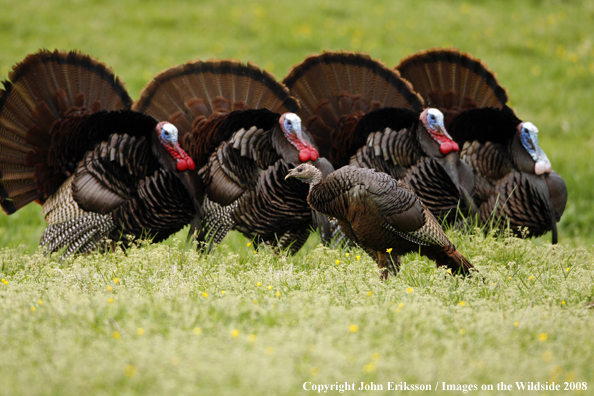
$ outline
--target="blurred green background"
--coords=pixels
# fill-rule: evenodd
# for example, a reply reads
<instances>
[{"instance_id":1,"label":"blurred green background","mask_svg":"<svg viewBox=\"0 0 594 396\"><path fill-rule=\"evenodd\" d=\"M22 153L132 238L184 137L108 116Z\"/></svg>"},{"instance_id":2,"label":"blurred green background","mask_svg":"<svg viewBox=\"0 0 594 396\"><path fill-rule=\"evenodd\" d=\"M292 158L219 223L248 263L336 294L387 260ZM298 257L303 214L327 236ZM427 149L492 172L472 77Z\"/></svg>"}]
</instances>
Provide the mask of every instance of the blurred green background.
<instances>
[{"instance_id":1,"label":"blurred green background","mask_svg":"<svg viewBox=\"0 0 594 396\"><path fill-rule=\"evenodd\" d=\"M28 1L0 0L0 77L5 80L13 65L40 48L71 50L75 49L90 54L109 65L124 81L132 97L137 98L142 87L159 71L194 58L233 58L256 63L282 79L292 66L311 54L326 50L364 51L394 67L404 56L423 49L454 46L483 60L507 90L513 107L521 119L535 123L540 131L539 141L557 171L567 183L569 200L559 227L560 242L574 246L594 243L594 161L591 155L594 149L592 106L594 79L594 1L478 1L472 2L419 0L413 1L291 1L285 0L241 2L224 0L212 1L142 1L138 0L100 1ZM30 205L12 216L0 215L0 246L23 246L34 249L45 227L38 205ZM550 241L550 232L538 241Z\"/></svg>"}]
</instances>

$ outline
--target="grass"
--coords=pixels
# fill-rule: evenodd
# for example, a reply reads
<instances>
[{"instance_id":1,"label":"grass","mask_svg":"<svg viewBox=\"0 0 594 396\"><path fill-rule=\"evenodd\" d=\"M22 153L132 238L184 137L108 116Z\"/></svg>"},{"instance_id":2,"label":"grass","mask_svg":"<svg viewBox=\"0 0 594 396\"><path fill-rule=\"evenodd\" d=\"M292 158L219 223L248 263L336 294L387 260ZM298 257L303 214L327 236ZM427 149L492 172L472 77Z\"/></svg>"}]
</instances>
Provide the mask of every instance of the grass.
<instances>
[{"instance_id":1,"label":"grass","mask_svg":"<svg viewBox=\"0 0 594 396\"><path fill-rule=\"evenodd\" d=\"M41 256L36 247L45 226L39 206L31 205L11 216L0 216L0 277L9 283L0 283L0 394L302 394L304 381L321 384L372 382L386 386L387 381L415 383L494 384L521 381L587 382L593 387L592 310L585 305L593 300L594 178L591 104L594 73L594 3L585 1L506 1L444 2L435 0L358 2L264 0L251 2L159 1L0 1L0 78L5 79L12 66L40 48L79 49L107 63L124 80L133 99L156 72L193 58L236 58L263 66L280 78L307 55L326 50L362 50L392 66L413 52L437 46L454 46L485 61L507 91L518 116L539 126L541 145L568 186L569 201L559 226L560 246L550 246L550 234L535 240L497 239L449 232L460 250L479 268L485 280L454 278L415 255L406 257L400 275L382 284L376 266L360 251L327 250L318 246L314 236L296 257L276 256L264 250L255 255L242 237L234 233L209 257L181 249L177 240L102 256L93 255L64 262Z\"/></svg>"},{"instance_id":2,"label":"grass","mask_svg":"<svg viewBox=\"0 0 594 396\"><path fill-rule=\"evenodd\" d=\"M557 171L567 183L569 198L566 210L559 225L560 241L575 247L594 243L594 167L589 155L594 149L594 120L591 116L591 92L594 75L594 38L591 27L594 22L594 3L586 1L504 1L448 2L425 0L407 2L379 1L371 5L364 2L301 1L298 5L288 0L237 2L176 1L165 3L157 1L62 1L42 2L30 0L14 1L0 0L0 77L5 78L12 66L40 48L77 49L92 55L109 65L125 82L132 97L137 98L142 87L159 71L194 58L233 58L254 62L272 72L280 79L287 74L291 66L303 60L308 55L326 50L364 50L392 67L410 53L437 46L454 46L483 60L507 89L512 105L521 119L532 121L540 130L539 141ZM21 244L33 248L37 243L44 227L39 208L33 205L23 210L23 216L0 217L0 246ZM549 234L540 241L551 240Z\"/></svg>"},{"instance_id":3,"label":"grass","mask_svg":"<svg viewBox=\"0 0 594 396\"><path fill-rule=\"evenodd\" d=\"M592 310L585 307L593 298L594 249L541 245L514 238L489 238L479 235L450 234L458 246L480 270L483 278L455 278L418 255L407 255L400 275L380 283L378 267L362 251L329 250L320 246L299 257L285 257L243 246L222 245L208 256L174 246L151 245L112 254L81 257L60 264L57 256L21 255L9 248L0 252L0 275L8 284L0 283L0 370L2 377L1 394L188 394L221 395L302 394L304 383L323 384L372 382L386 386L389 381L432 385L438 383L483 385L521 382L585 382L594 387L594 342L591 337Z\"/></svg>"}]
</instances>

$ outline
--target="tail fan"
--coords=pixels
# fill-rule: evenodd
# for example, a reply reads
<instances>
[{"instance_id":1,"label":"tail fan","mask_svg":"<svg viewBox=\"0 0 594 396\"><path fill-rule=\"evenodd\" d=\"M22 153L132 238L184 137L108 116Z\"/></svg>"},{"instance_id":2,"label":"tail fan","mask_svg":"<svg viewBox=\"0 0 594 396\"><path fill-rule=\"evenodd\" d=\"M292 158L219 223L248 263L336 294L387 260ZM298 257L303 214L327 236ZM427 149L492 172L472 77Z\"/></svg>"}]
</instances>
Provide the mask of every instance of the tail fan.
<instances>
[{"instance_id":1,"label":"tail fan","mask_svg":"<svg viewBox=\"0 0 594 396\"><path fill-rule=\"evenodd\" d=\"M370 111L386 107L396 107L420 112L423 107L423 101L408 82L400 77L399 72L388 69L383 63L372 59L367 54L347 52L325 52L321 54L310 56L294 67L283 81L293 95L301 101L302 107L298 113L306 127L313 136L320 149L320 154L325 157L329 157L334 166L345 161L346 153L329 153L334 142L348 141L359 118Z\"/></svg>"},{"instance_id":2,"label":"tail fan","mask_svg":"<svg viewBox=\"0 0 594 396\"><path fill-rule=\"evenodd\" d=\"M75 51L67 52L42 50L31 55L15 66L9 76L9 81L4 81L4 89L0 91L0 197L2 209L6 214L10 214L33 201L44 202L59 186L67 177L68 169L55 169L51 159L54 141L60 136L68 133L68 129L64 127L64 123L80 115L88 114L102 110L114 110L129 109L132 102L122 83L107 66L88 56Z\"/></svg>"},{"instance_id":3,"label":"tail fan","mask_svg":"<svg viewBox=\"0 0 594 396\"><path fill-rule=\"evenodd\" d=\"M454 118L460 111L475 108L493 107L500 109L504 107L508 99L505 89L499 85L494 73L490 72L484 63L468 54L460 52L455 49L444 49L437 48L419 52L404 59L395 68L402 76L412 83L413 87L423 98L427 106L439 108L444 114L447 128L450 120Z\"/></svg>"},{"instance_id":4,"label":"tail fan","mask_svg":"<svg viewBox=\"0 0 594 396\"><path fill-rule=\"evenodd\" d=\"M267 109L276 113L295 112L299 107L297 101L291 97L287 89L275 79L273 75L248 62L246 66L237 60L210 60L206 61L194 60L168 69L158 74L142 89L140 99L134 104L133 109L150 115L159 120L168 120L178 127L180 134L191 132L193 125L201 119L218 116L235 110L258 109Z\"/></svg>"}]
</instances>

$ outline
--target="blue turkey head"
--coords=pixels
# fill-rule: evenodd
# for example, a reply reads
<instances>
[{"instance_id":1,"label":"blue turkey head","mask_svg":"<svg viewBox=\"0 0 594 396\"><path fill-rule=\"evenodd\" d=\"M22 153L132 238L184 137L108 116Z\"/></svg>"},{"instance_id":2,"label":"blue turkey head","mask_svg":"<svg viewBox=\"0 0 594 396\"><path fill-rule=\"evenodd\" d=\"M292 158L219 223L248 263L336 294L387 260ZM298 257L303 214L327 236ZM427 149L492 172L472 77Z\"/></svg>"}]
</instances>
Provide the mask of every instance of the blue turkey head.
<instances>
[{"instance_id":1,"label":"blue turkey head","mask_svg":"<svg viewBox=\"0 0 594 396\"><path fill-rule=\"evenodd\" d=\"M536 126L530 122L523 122L518 125L518 133L523 146L533 159L535 162L534 170L536 175L541 175L545 173L549 173L552 171L551 164L545 152L540 147L538 143L538 130Z\"/></svg>"}]
</instances>

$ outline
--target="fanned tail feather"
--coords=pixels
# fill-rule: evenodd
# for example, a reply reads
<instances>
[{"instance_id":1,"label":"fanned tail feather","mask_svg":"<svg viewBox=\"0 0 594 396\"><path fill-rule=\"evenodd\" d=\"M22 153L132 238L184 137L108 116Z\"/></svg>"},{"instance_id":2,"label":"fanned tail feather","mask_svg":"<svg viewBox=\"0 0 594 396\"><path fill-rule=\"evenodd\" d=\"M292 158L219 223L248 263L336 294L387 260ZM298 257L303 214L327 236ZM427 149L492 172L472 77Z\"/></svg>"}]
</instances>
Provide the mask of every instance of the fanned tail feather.
<instances>
[{"instance_id":1,"label":"fanned tail feather","mask_svg":"<svg viewBox=\"0 0 594 396\"><path fill-rule=\"evenodd\" d=\"M493 107L500 109L504 107L508 99L505 89L499 85L494 73L490 72L484 63L468 54L454 49L444 49L436 48L430 50L418 52L402 60L395 68L402 76L412 83L413 87L424 99L427 106L439 108L444 114L447 128L450 122L460 111L475 108Z\"/></svg>"},{"instance_id":2,"label":"fanned tail feather","mask_svg":"<svg viewBox=\"0 0 594 396\"><path fill-rule=\"evenodd\" d=\"M276 113L293 112L297 110L299 104L290 95L287 89L270 74L251 63L244 64L235 60L195 60L168 69L158 74L142 89L140 99L134 104L133 109L153 116L159 120L168 120L177 126L181 134L191 132L193 125L201 118L215 117L235 110L258 109L267 109Z\"/></svg>"},{"instance_id":3,"label":"fanned tail feather","mask_svg":"<svg viewBox=\"0 0 594 396\"><path fill-rule=\"evenodd\" d=\"M103 110L117 110L130 108L132 102L122 83L107 66L88 56L75 51L67 52L42 50L37 53L30 55L23 61L15 66L9 76L10 81L4 81L4 89L0 91L0 195L2 210L9 215L32 201L44 202L65 179L62 169L53 169L52 152L56 134L64 134L63 123L77 116Z\"/></svg>"},{"instance_id":4,"label":"fanned tail feather","mask_svg":"<svg viewBox=\"0 0 594 396\"><path fill-rule=\"evenodd\" d=\"M320 149L320 155L329 158L334 167L348 163L350 144L339 144L340 148L337 153L330 150L337 142L350 142L355 131L356 124L363 115L371 111L386 107L396 107L420 112L423 107L423 101L419 95L414 92L411 84L402 78L397 71L391 70L382 63L362 53L342 52L325 52L321 54L310 56L294 67L283 81L293 95L300 100L302 107L297 113L302 119L305 126L313 136Z\"/></svg>"}]
</instances>

